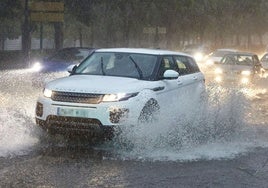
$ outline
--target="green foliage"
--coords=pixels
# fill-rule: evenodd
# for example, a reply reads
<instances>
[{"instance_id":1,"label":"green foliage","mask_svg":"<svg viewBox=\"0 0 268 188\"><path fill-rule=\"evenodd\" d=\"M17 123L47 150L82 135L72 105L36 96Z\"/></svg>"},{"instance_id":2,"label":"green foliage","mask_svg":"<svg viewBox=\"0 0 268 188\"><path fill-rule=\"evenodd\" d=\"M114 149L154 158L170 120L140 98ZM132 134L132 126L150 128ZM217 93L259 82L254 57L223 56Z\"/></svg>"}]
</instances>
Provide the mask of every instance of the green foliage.
<instances>
[{"instance_id":1,"label":"green foliage","mask_svg":"<svg viewBox=\"0 0 268 188\"><path fill-rule=\"evenodd\" d=\"M238 45L241 39L257 35L261 36L268 31L268 0L164 0L62 0L65 5L64 39L77 40L82 38L86 44L91 44L96 47L134 46L143 47L151 46L164 41L166 46L174 48L180 47L186 43L202 43L205 41L210 41L215 45L223 45L231 41L236 36ZM0 36L3 37L13 38L19 35L20 27L24 13L22 0L0 0ZM156 34L146 34L143 32L145 27L157 28L161 27L166 29L166 35ZM52 24L47 24L44 28L44 37L54 37ZM33 31L38 31L39 27L38 24L32 24ZM57 0L44 0L47 1L59 1ZM38 32L33 33L38 37Z\"/></svg>"},{"instance_id":2,"label":"green foliage","mask_svg":"<svg viewBox=\"0 0 268 188\"><path fill-rule=\"evenodd\" d=\"M19 17L18 13L21 8L21 4L19 0L1 0L0 3L0 18L2 18L11 19L15 17L17 18Z\"/></svg>"},{"instance_id":3,"label":"green foliage","mask_svg":"<svg viewBox=\"0 0 268 188\"><path fill-rule=\"evenodd\" d=\"M11 39L15 38L19 36L21 32L20 30L20 26L21 8L22 8L19 0L1 0L0 3L0 36L2 40L6 38L10 38Z\"/></svg>"},{"instance_id":4,"label":"green foliage","mask_svg":"<svg viewBox=\"0 0 268 188\"><path fill-rule=\"evenodd\" d=\"M267 13L268 4L266 0L212 0L128 0L65 0L66 4L71 14L76 16L76 19L93 29L91 33L96 43L102 46L130 45L129 41L136 41L149 40L150 36L142 32L144 27L165 27L167 32L164 38L169 46L174 47L182 45L186 42L202 43L205 41L212 41L216 47L218 45L223 45L228 41L232 41L233 36L237 36L237 43L243 37L247 37L256 34L263 35L267 30L268 11ZM177 40L177 44L173 43ZM155 36L150 37L155 39Z\"/></svg>"}]
</instances>

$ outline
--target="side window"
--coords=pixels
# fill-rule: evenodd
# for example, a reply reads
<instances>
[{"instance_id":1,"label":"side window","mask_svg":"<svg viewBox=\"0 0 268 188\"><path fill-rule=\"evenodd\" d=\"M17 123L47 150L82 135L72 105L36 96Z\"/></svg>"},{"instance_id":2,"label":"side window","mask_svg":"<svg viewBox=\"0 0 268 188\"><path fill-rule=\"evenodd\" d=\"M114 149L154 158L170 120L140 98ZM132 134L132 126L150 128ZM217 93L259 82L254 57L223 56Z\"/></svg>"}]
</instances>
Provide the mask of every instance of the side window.
<instances>
[{"instance_id":1,"label":"side window","mask_svg":"<svg viewBox=\"0 0 268 188\"><path fill-rule=\"evenodd\" d=\"M184 56L176 56L174 57L175 61L175 65L177 70L175 70L179 72L179 75L183 75L192 73L193 71L189 62L188 58Z\"/></svg>"},{"instance_id":2,"label":"side window","mask_svg":"<svg viewBox=\"0 0 268 188\"><path fill-rule=\"evenodd\" d=\"M192 72L200 72L200 70L197 64L193 58L188 57L188 60L192 70Z\"/></svg>"},{"instance_id":3,"label":"side window","mask_svg":"<svg viewBox=\"0 0 268 188\"><path fill-rule=\"evenodd\" d=\"M163 77L164 72L167 70L172 69L174 70L173 62L173 58L170 56L166 56L162 58L159 69L158 76L159 78Z\"/></svg>"}]
</instances>

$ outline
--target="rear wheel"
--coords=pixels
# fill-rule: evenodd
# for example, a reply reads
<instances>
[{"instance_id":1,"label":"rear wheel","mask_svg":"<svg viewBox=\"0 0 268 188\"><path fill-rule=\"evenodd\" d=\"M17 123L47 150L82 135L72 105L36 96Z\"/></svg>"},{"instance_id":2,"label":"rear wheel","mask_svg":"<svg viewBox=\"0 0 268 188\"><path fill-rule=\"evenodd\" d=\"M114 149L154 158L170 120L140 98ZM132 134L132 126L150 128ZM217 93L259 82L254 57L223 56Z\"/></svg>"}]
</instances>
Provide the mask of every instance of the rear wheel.
<instances>
[{"instance_id":1,"label":"rear wheel","mask_svg":"<svg viewBox=\"0 0 268 188\"><path fill-rule=\"evenodd\" d=\"M148 101L143 108L140 114L139 119L138 118L139 123L151 123L157 121L159 115L160 107L157 102L156 100L152 99Z\"/></svg>"}]
</instances>

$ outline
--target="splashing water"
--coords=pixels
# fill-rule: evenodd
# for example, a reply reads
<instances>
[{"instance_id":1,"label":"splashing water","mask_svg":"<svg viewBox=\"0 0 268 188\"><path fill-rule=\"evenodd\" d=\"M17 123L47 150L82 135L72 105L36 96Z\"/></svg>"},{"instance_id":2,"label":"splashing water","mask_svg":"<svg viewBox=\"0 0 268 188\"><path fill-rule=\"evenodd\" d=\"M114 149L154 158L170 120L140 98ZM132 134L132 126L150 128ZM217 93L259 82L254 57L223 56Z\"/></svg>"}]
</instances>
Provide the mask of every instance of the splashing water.
<instances>
[{"instance_id":1,"label":"splashing water","mask_svg":"<svg viewBox=\"0 0 268 188\"><path fill-rule=\"evenodd\" d=\"M22 71L16 70L18 71L10 71L2 72L0 78L1 82L0 99L0 157L3 157L13 155L23 154L38 142L37 135L33 134L34 130L33 127L34 123L33 119L36 96L37 93L32 89L30 81L26 73L24 75Z\"/></svg>"},{"instance_id":2,"label":"splashing water","mask_svg":"<svg viewBox=\"0 0 268 188\"><path fill-rule=\"evenodd\" d=\"M31 126L29 125L32 121L28 118L26 114L21 114L21 112L12 111L6 112L1 111L0 114L0 157L14 155L23 154L30 148L35 145L38 141L35 134L34 136L32 133Z\"/></svg>"},{"instance_id":3,"label":"splashing water","mask_svg":"<svg viewBox=\"0 0 268 188\"><path fill-rule=\"evenodd\" d=\"M267 140L268 130L264 127L255 127L247 123L245 116L250 110L250 100L241 89L230 89L212 86L208 90L208 100L197 103L193 100L184 102L181 106L176 106L172 108L162 110L161 118L157 123L149 124L126 125L121 128L122 133L113 140L113 146L117 150L116 152L121 159L155 160L188 160L230 158L234 157L256 147L268 147L268 138Z\"/></svg>"}]
</instances>

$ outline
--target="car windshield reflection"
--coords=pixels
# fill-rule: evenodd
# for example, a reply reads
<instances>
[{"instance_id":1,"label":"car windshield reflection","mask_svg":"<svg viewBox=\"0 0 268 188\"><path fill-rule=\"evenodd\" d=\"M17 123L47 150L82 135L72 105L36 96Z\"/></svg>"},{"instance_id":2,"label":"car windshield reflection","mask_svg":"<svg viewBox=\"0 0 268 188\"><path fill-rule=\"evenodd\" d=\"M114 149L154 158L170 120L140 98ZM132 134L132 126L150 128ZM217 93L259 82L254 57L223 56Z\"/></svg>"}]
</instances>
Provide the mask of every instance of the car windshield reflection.
<instances>
[{"instance_id":1,"label":"car windshield reflection","mask_svg":"<svg viewBox=\"0 0 268 188\"><path fill-rule=\"evenodd\" d=\"M74 74L100 75L111 76L129 77L134 78L147 80L152 76L154 68L155 68L157 60L157 56L153 55L142 54L132 53L122 53L104 52L106 53L100 52L96 52L78 66Z\"/></svg>"}]
</instances>

